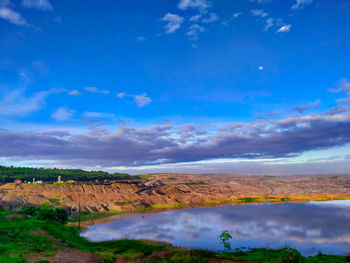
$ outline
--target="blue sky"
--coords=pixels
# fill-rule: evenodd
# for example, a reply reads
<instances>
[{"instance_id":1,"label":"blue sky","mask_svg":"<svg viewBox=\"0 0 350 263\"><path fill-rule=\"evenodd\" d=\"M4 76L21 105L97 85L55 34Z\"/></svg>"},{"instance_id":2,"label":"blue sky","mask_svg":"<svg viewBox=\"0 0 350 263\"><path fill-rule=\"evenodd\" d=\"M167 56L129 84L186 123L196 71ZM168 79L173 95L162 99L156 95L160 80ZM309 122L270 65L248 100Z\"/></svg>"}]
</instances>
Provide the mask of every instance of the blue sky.
<instances>
[{"instance_id":1,"label":"blue sky","mask_svg":"<svg viewBox=\"0 0 350 263\"><path fill-rule=\"evenodd\" d=\"M145 172L205 172L270 174L350 173L350 72L350 26L350 2L345 0L226 0L177 0L172 1L150 0L106 1L0 0L0 144L0 163L16 165L74 167L136 173Z\"/></svg>"}]
</instances>

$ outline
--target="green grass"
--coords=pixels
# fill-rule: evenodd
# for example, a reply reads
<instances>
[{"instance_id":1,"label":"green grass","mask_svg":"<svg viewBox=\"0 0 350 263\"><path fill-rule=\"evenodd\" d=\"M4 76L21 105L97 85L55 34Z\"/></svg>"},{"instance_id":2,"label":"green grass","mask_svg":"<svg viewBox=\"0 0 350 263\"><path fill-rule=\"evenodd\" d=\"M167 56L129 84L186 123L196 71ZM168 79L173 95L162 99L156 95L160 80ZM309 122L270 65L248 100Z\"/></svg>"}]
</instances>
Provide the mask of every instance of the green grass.
<instances>
[{"instance_id":1,"label":"green grass","mask_svg":"<svg viewBox=\"0 0 350 263\"><path fill-rule=\"evenodd\" d=\"M277 200L277 198L275 197L267 197L266 200L271 201Z\"/></svg>"},{"instance_id":2,"label":"green grass","mask_svg":"<svg viewBox=\"0 0 350 263\"><path fill-rule=\"evenodd\" d=\"M156 251L166 250L170 245L156 242L148 242L129 240L124 240L94 243L80 237L77 227L68 227L57 222L45 221L34 218L16 218L9 220L2 217L0 220L0 262L28 262L22 260L23 256L35 253L39 253L45 256L50 256L54 255L56 251L65 247L73 247L83 251L89 251L95 253L103 258L107 262L114 262L117 260L116 255L125 253L132 254L139 254L148 255Z\"/></svg>"},{"instance_id":3,"label":"green grass","mask_svg":"<svg viewBox=\"0 0 350 263\"><path fill-rule=\"evenodd\" d=\"M257 197L246 197L238 199L239 202L243 202L248 203L256 202L260 199Z\"/></svg>"},{"instance_id":4,"label":"green grass","mask_svg":"<svg viewBox=\"0 0 350 263\"><path fill-rule=\"evenodd\" d=\"M143 175L135 175L134 177L138 179L140 179L147 180L153 178L149 175L141 174Z\"/></svg>"},{"instance_id":5,"label":"green grass","mask_svg":"<svg viewBox=\"0 0 350 263\"><path fill-rule=\"evenodd\" d=\"M156 204L148 206L149 207L141 208L137 209L136 212L143 212L155 209L170 209L183 208L188 206L190 204L184 203L159 203L161 204Z\"/></svg>"},{"instance_id":6,"label":"green grass","mask_svg":"<svg viewBox=\"0 0 350 263\"><path fill-rule=\"evenodd\" d=\"M291 201L291 198L287 197L283 197L282 199L281 197L281 201Z\"/></svg>"},{"instance_id":7,"label":"green grass","mask_svg":"<svg viewBox=\"0 0 350 263\"><path fill-rule=\"evenodd\" d=\"M116 262L119 257L132 259L134 255L139 255L143 258L142 262L167 262L171 263L180 262L188 263L197 262L210 262L210 260L215 258L223 262L226 260L244 260L248 262L283 263L291 262L304 263L324 263L328 262L337 263L342 263L349 262L348 258L340 256L329 256L323 255L307 258L300 255L298 251L287 248L278 250L266 249L253 249L245 252L241 251L225 252L217 253L212 251L200 250L191 250L173 247L167 243L133 240L122 240L102 242L91 242L86 239L79 236L79 230L75 227L68 227L59 222L51 221L39 220L35 217L26 216L17 212L7 211L0 211L0 262L12 263L27 263L26 256L30 254L37 253L47 258L54 255L59 250L63 249L68 250L73 248L94 253L102 258L107 263ZM164 255L166 255L166 261L164 261Z\"/></svg>"},{"instance_id":8,"label":"green grass","mask_svg":"<svg viewBox=\"0 0 350 263\"><path fill-rule=\"evenodd\" d=\"M249 262L255 262L276 263L337 263L350 262L349 258L341 256L335 256L325 255L310 257L303 257L297 250L289 248L285 248L276 250L269 249L265 249L254 249L244 252L243 251L229 252L230 253L225 252L220 255L222 258L231 259L241 260L245 260Z\"/></svg>"},{"instance_id":9,"label":"green grass","mask_svg":"<svg viewBox=\"0 0 350 263\"><path fill-rule=\"evenodd\" d=\"M90 221L106 217L114 215L123 214L127 212L122 211L110 210L112 211L99 212L87 214L84 214L80 216L80 221L82 222L86 221ZM69 222L77 222L79 221L79 217L77 216L72 216L70 217L69 218Z\"/></svg>"}]
</instances>

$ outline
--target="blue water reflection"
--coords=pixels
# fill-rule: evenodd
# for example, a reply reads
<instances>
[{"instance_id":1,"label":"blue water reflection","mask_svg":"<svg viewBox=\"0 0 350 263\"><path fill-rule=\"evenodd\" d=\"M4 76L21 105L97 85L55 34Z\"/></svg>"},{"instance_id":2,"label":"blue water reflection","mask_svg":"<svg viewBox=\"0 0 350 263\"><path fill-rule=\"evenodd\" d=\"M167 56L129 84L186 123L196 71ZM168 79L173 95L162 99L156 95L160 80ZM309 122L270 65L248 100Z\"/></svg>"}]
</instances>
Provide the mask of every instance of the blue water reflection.
<instances>
[{"instance_id":1,"label":"blue water reflection","mask_svg":"<svg viewBox=\"0 0 350 263\"><path fill-rule=\"evenodd\" d=\"M119 220L107 223L89 226L82 235L93 241L101 241L126 238L131 239L143 239L165 241L177 246L218 250L223 248L218 238L222 231L229 231L233 238L231 244L232 248L248 247L255 248L261 247L272 248L280 248L286 246L298 249L304 256L315 255L320 251L325 254L345 254L350 252L350 201L337 201L335 202L313 202L305 204L286 203L282 204L265 204L233 206L195 208L169 211L151 214L135 214L122 217Z\"/></svg>"}]
</instances>

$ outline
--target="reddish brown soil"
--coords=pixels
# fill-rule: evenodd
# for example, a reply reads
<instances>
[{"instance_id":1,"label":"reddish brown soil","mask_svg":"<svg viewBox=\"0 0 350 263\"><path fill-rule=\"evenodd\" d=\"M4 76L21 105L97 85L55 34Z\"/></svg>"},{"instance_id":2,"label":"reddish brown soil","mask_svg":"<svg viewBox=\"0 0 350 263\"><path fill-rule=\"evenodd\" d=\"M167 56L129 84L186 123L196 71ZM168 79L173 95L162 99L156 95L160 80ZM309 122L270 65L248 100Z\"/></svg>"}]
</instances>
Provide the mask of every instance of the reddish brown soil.
<instances>
[{"instance_id":1,"label":"reddish brown soil","mask_svg":"<svg viewBox=\"0 0 350 263\"><path fill-rule=\"evenodd\" d=\"M58 251L54 257L49 260L52 263L102 263L104 262L101 258L94 254L90 252L85 252L73 249L71 250L66 250Z\"/></svg>"},{"instance_id":2,"label":"reddish brown soil","mask_svg":"<svg viewBox=\"0 0 350 263\"><path fill-rule=\"evenodd\" d=\"M344 199L350 199L350 175L336 176L277 177L265 176L221 175L203 174L199 175L179 174L158 174L151 175L151 179L142 181L117 182L110 185L80 184L70 185L48 185L8 184L0 187L0 205L15 204L19 206L32 204L39 205L45 201L53 204L67 206L67 209L72 208L77 209L80 202L81 209L91 212L115 210L122 211L131 211L157 204L173 204L182 203L199 205L210 204L214 206L214 202L227 201L233 202L239 198L250 196L264 197L275 196L277 201L282 197L287 196L294 200L305 201L309 200Z\"/></svg>"}]
</instances>

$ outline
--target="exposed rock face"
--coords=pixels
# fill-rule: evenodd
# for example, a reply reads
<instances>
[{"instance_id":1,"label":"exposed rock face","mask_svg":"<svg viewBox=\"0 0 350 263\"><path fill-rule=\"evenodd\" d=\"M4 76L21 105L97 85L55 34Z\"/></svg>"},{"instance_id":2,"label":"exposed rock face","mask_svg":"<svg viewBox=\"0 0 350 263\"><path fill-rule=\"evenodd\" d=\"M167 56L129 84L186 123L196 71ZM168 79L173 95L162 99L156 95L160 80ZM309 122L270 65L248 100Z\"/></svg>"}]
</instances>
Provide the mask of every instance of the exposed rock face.
<instances>
[{"instance_id":1,"label":"exposed rock face","mask_svg":"<svg viewBox=\"0 0 350 263\"><path fill-rule=\"evenodd\" d=\"M237 197L248 196L259 196L301 194L345 194L350 193L350 176L323 176L289 177L250 176L232 175L196 175L174 174L158 174L152 176L152 180L142 181L116 182L108 185L86 184L60 185L48 185L8 184L0 187L0 205L16 204L20 205L39 205L46 201L53 204L66 206L73 211L77 209L80 203L81 208L89 212L115 210L130 211L156 204L193 203L200 203L213 201L232 200Z\"/></svg>"}]
</instances>

